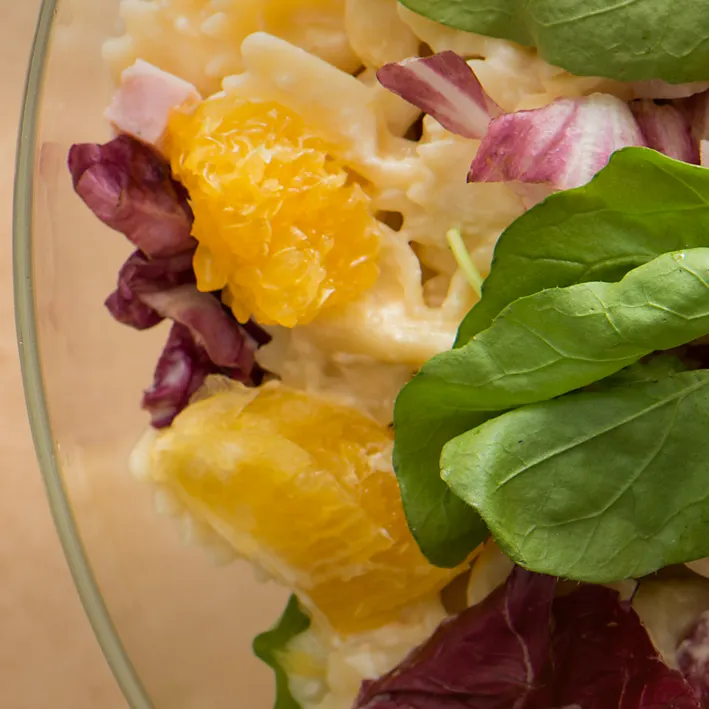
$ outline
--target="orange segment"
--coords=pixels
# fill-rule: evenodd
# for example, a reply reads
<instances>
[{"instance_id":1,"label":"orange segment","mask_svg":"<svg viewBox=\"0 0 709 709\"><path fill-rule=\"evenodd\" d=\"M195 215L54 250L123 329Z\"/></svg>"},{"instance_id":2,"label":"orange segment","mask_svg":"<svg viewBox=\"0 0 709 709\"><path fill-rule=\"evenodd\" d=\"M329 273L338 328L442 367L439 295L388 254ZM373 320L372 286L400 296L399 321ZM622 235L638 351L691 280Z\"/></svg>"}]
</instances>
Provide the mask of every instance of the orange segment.
<instances>
[{"instance_id":1,"label":"orange segment","mask_svg":"<svg viewBox=\"0 0 709 709\"><path fill-rule=\"evenodd\" d=\"M151 452L152 476L172 489L197 519L207 523L244 556L296 591L313 612L325 618L336 631L346 633L376 627L395 619L404 608L436 593L460 571L432 567L420 553L407 527L390 461L391 432L357 411L271 382L255 391L234 383L232 388L195 403L180 414L170 428L158 435Z\"/></svg>"},{"instance_id":2,"label":"orange segment","mask_svg":"<svg viewBox=\"0 0 709 709\"><path fill-rule=\"evenodd\" d=\"M218 95L201 103L193 114L174 113L169 126L167 148L175 176L188 188L195 217L193 233L199 244L194 266L200 290L226 289L225 300L242 323L252 316L262 324L279 324L290 327L311 321L322 310L350 300L372 285L378 274L379 230L370 208L370 199L339 162L332 157L327 144L307 128L300 117L274 102L247 102L231 96Z\"/></svg>"}]
</instances>

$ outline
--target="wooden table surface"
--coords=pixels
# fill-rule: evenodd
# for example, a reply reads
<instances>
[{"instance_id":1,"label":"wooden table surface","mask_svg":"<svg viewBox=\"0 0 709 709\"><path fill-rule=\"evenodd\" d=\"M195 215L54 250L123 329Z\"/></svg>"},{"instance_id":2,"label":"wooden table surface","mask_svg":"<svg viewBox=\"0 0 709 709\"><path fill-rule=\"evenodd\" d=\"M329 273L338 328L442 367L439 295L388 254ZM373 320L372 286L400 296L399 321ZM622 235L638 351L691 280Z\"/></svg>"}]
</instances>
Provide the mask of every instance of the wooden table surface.
<instances>
[{"instance_id":1,"label":"wooden table surface","mask_svg":"<svg viewBox=\"0 0 709 709\"><path fill-rule=\"evenodd\" d=\"M60 548L45 498L26 419L14 329L11 258L11 224L13 171L18 118L27 61L39 0L24 0L18 3L3 0L3 20L0 25L0 81L4 98L0 134L0 288L0 389L3 393L0 409L0 447L4 461L0 490L0 565L3 580L0 586L0 675L0 706L15 709L37 709L51 706L57 709L121 709L126 706L98 647L80 604Z\"/></svg>"},{"instance_id":2,"label":"wooden table surface","mask_svg":"<svg viewBox=\"0 0 709 709\"><path fill-rule=\"evenodd\" d=\"M107 431L88 440L70 436L75 423L69 416L66 437L59 436L67 460L72 457L72 493L84 537L102 590L130 655L154 699L155 709L264 708L270 706L271 677L251 656L249 646L254 633L268 626L282 605L285 593L270 586L259 586L244 566L217 571L197 549L183 550L169 520L157 521L144 491L124 474L123 453L112 457ZM3 577L0 586L0 709L123 709L127 706L100 651L78 599L49 512L30 437L20 377L13 316L11 253L11 207L15 144L21 96L39 0L1 0L3 11L0 26L0 84L3 90L0 141L0 226L2 237L0 253L0 451L4 462L0 486L0 568ZM102 313L99 293L110 291L109 280L120 260L94 268L78 244L75 254L69 249L54 256L61 261L55 286L58 309L71 294L69 284L99 281L90 314L100 327L107 326L106 335L97 336L92 323L87 324L98 356L105 357L106 342L125 337ZM79 363L85 353L68 348L63 374L68 381L83 378L85 407L97 406L90 400L94 389L91 360ZM112 385L117 398L136 408L142 381L123 382L118 374ZM64 330L62 325L55 334L61 350L62 338L71 345L84 336L81 330ZM95 0L65 0L63 24L71 24L77 5ZM65 181L63 144L54 166ZM92 215L84 214L81 232L96 228ZM119 340L132 350L134 342L158 343L147 338ZM71 390L65 393L64 411L72 412ZM56 80L83 82L86 78L66 76ZM56 380L55 372L47 371L47 379ZM56 110L68 110L61 100Z\"/></svg>"}]
</instances>

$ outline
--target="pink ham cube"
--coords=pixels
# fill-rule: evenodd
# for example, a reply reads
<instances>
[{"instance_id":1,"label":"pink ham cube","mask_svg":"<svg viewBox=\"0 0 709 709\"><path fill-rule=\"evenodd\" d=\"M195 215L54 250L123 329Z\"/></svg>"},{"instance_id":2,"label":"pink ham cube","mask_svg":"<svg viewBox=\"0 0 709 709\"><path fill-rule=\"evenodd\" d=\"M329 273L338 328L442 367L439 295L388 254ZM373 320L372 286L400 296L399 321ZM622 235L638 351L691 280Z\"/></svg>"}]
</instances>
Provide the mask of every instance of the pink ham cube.
<instances>
[{"instance_id":1,"label":"pink ham cube","mask_svg":"<svg viewBox=\"0 0 709 709\"><path fill-rule=\"evenodd\" d=\"M122 73L120 86L104 114L118 132L127 134L143 142L160 148L165 136L169 117L172 110L177 108L195 106L201 101L201 96L195 87L187 81L166 72L145 61L139 59Z\"/></svg>"}]
</instances>

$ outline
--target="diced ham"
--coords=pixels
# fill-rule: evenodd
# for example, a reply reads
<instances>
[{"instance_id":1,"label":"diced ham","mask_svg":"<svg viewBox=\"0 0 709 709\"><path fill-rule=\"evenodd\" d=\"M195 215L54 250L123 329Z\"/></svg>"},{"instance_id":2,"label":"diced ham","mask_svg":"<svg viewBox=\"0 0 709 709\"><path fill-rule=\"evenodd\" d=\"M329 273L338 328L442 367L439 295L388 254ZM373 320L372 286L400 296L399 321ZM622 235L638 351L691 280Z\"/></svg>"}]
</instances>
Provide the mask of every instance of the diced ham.
<instances>
[{"instance_id":1,"label":"diced ham","mask_svg":"<svg viewBox=\"0 0 709 709\"><path fill-rule=\"evenodd\" d=\"M115 94L111 103L104 114L118 132L127 134L143 142L160 148L164 139L170 114L173 109L197 105L202 99L196 88L188 82L139 59L122 73L121 85Z\"/></svg>"}]
</instances>

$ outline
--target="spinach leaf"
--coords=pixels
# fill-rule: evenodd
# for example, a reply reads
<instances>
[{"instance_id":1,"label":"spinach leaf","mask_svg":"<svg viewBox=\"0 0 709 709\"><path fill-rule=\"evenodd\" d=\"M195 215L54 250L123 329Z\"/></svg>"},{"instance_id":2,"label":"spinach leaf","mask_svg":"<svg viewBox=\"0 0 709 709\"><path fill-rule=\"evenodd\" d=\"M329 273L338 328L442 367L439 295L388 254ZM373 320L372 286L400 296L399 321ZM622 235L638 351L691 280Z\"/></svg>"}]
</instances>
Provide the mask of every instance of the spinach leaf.
<instances>
[{"instance_id":1,"label":"spinach leaf","mask_svg":"<svg viewBox=\"0 0 709 709\"><path fill-rule=\"evenodd\" d=\"M480 513L500 545L517 563L532 570L590 582L605 582L647 574L667 565L709 556L709 479L706 472L709 455L709 369L681 373L656 382L616 387L601 393L578 393L511 411L447 443L442 456L442 476L451 489Z\"/></svg>"},{"instance_id":2,"label":"spinach leaf","mask_svg":"<svg viewBox=\"0 0 709 709\"><path fill-rule=\"evenodd\" d=\"M675 83L709 79L709 31L705 20L708 7L705 0L515 0L401 0L403 4L418 13L441 23L470 32L506 39L537 48L542 58L579 76L603 76L625 81L660 79Z\"/></svg>"},{"instance_id":3,"label":"spinach leaf","mask_svg":"<svg viewBox=\"0 0 709 709\"><path fill-rule=\"evenodd\" d=\"M486 526L475 511L452 493L439 477L439 461L444 444L464 432L484 422L489 416L482 412L471 412L456 406L454 397L446 400L447 404L442 405L440 388L437 382L418 376L401 391L396 401L394 413L395 439L393 462L399 484L402 501L410 530L423 553L433 564L444 567L453 567L460 563L475 547L489 536Z\"/></svg>"},{"instance_id":4,"label":"spinach leaf","mask_svg":"<svg viewBox=\"0 0 709 709\"><path fill-rule=\"evenodd\" d=\"M583 283L561 289L550 289L516 300L495 319L492 325L461 348L434 356L399 394L394 411L395 438L394 461L408 523L422 551L432 563L448 567L460 562L485 537L486 529L477 515L452 496L440 479L439 456L446 441L507 409L552 398L599 380L621 370L655 350L669 349L709 332L709 247L663 255L635 269L617 283Z\"/></svg>"},{"instance_id":5,"label":"spinach leaf","mask_svg":"<svg viewBox=\"0 0 709 709\"><path fill-rule=\"evenodd\" d=\"M501 310L518 298L552 287L563 287L582 282L619 280L630 270L665 252L709 245L709 170L677 161L645 148L628 148L615 153L608 164L588 185L553 195L517 219L501 236L497 244L491 272L483 284L481 299L465 318L459 329L456 346L462 346L474 335L488 327Z\"/></svg>"},{"instance_id":6,"label":"spinach leaf","mask_svg":"<svg viewBox=\"0 0 709 709\"><path fill-rule=\"evenodd\" d=\"M437 379L439 385L437 394L443 407L459 400L467 411L499 411L555 397L609 376L656 350L667 350L709 333L709 248L697 248L662 255L631 271L618 283L595 282L542 291L517 300L502 311L489 328L476 336L464 347L440 354L425 364L417 377Z\"/></svg>"},{"instance_id":7,"label":"spinach leaf","mask_svg":"<svg viewBox=\"0 0 709 709\"><path fill-rule=\"evenodd\" d=\"M274 628L257 636L253 642L253 651L256 656L274 670L276 682L276 695L274 709L302 709L291 693L289 686L288 677L279 658L291 640L308 629L310 625L310 619L302 610L296 596L292 594L283 614Z\"/></svg>"},{"instance_id":8,"label":"spinach leaf","mask_svg":"<svg viewBox=\"0 0 709 709\"><path fill-rule=\"evenodd\" d=\"M667 354L659 354L644 361L637 362L618 372L585 388L584 391L605 391L613 387L634 384L655 382L663 378L686 371L690 368L678 357Z\"/></svg>"}]
</instances>

